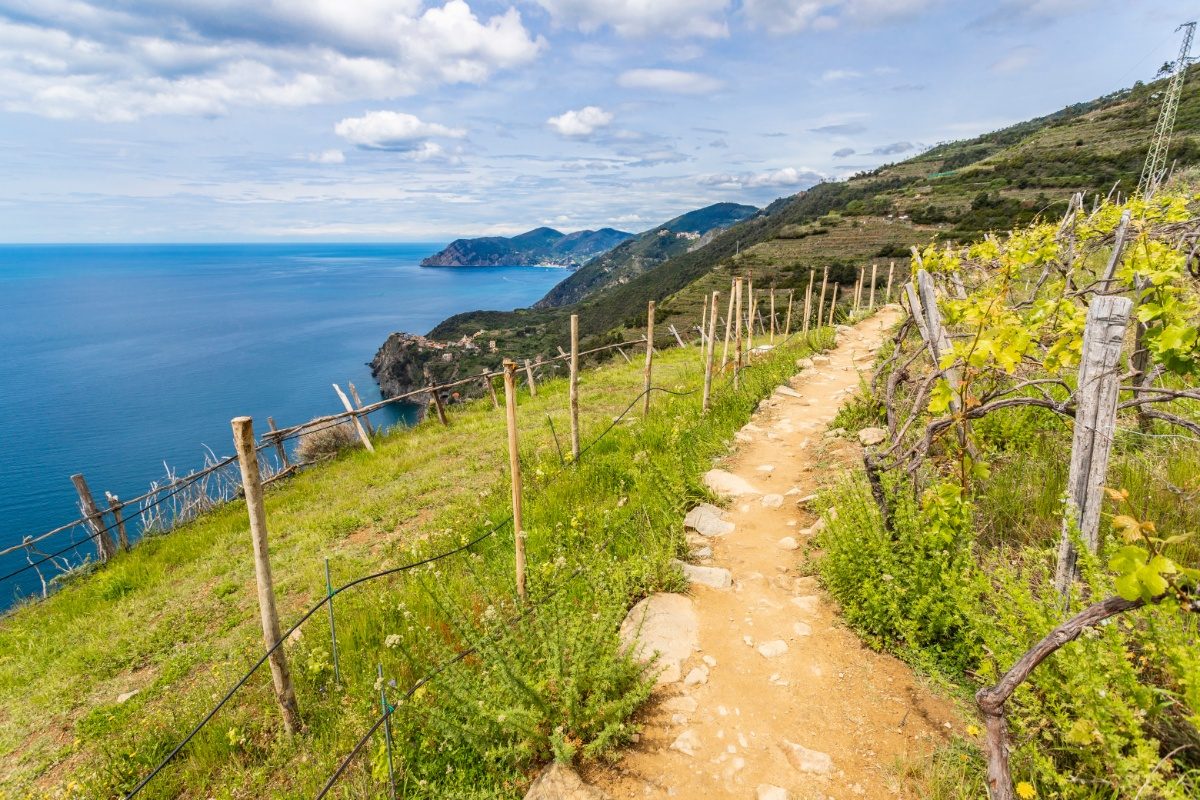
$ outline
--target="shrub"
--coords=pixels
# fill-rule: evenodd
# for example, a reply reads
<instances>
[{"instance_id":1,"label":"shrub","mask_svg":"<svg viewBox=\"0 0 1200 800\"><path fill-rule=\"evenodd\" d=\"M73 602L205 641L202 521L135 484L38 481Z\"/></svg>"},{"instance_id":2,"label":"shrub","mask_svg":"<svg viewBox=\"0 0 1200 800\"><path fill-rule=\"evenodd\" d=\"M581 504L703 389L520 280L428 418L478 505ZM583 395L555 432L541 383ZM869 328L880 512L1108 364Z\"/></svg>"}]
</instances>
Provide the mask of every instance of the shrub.
<instances>
[{"instance_id":1,"label":"shrub","mask_svg":"<svg viewBox=\"0 0 1200 800\"><path fill-rule=\"evenodd\" d=\"M351 423L346 422L305 431L298 438L297 455L303 462L317 461L332 458L342 451L360 445L357 435Z\"/></svg>"}]
</instances>

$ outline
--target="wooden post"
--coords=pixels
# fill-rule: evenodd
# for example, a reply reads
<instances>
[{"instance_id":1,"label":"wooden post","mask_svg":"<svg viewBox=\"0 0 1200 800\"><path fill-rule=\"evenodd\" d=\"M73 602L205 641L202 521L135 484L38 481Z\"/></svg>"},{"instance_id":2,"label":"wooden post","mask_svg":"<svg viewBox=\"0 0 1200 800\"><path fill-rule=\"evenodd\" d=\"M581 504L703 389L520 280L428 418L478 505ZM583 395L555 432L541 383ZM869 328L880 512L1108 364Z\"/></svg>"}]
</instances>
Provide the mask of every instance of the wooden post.
<instances>
[{"instance_id":1,"label":"wooden post","mask_svg":"<svg viewBox=\"0 0 1200 800\"><path fill-rule=\"evenodd\" d=\"M676 340L679 347L682 348L686 348L685 344L677 330L674 324L669 325L669 330L673 335Z\"/></svg>"},{"instance_id":2,"label":"wooden post","mask_svg":"<svg viewBox=\"0 0 1200 800\"><path fill-rule=\"evenodd\" d=\"M123 509L124 505L120 502L119 497L109 492L105 492L108 505L108 511L113 517L118 533L118 544L123 551L128 552L130 547L125 520L123 516Z\"/></svg>"},{"instance_id":3,"label":"wooden post","mask_svg":"<svg viewBox=\"0 0 1200 800\"><path fill-rule=\"evenodd\" d=\"M885 304L890 304L890 295L892 290L895 262L893 261L890 263L887 281L887 286L885 296Z\"/></svg>"},{"instance_id":4,"label":"wooden post","mask_svg":"<svg viewBox=\"0 0 1200 800\"><path fill-rule=\"evenodd\" d=\"M794 297L794 289L789 290L788 304L785 319L785 325L784 334L785 340L790 334L790 327L792 316L792 312Z\"/></svg>"},{"instance_id":5,"label":"wooden post","mask_svg":"<svg viewBox=\"0 0 1200 800\"><path fill-rule=\"evenodd\" d=\"M769 304L770 310L769 343L773 345L775 340L776 319L775 296L775 290L773 286L770 291L770 299Z\"/></svg>"},{"instance_id":6,"label":"wooden post","mask_svg":"<svg viewBox=\"0 0 1200 800\"><path fill-rule=\"evenodd\" d=\"M815 276L815 270L810 270L810 277L806 291L804 305L804 314L802 330L803 336L807 338L809 332L811 316L813 293L813 287Z\"/></svg>"},{"instance_id":7,"label":"wooden post","mask_svg":"<svg viewBox=\"0 0 1200 800\"><path fill-rule=\"evenodd\" d=\"M499 409L499 404L496 391L487 367L483 368L483 369L483 375L482 379L489 393L494 409Z\"/></svg>"},{"instance_id":8,"label":"wooden post","mask_svg":"<svg viewBox=\"0 0 1200 800\"><path fill-rule=\"evenodd\" d=\"M531 363L529 359L524 359L524 366L531 397L537 397L537 387Z\"/></svg>"},{"instance_id":9,"label":"wooden post","mask_svg":"<svg viewBox=\"0 0 1200 800\"><path fill-rule=\"evenodd\" d=\"M702 318L699 329L701 338L702 352L705 341L707 326L708 328L707 321L709 302L709 297L707 292L704 297L702 308Z\"/></svg>"},{"instance_id":10,"label":"wooden post","mask_svg":"<svg viewBox=\"0 0 1200 800\"><path fill-rule=\"evenodd\" d=\"M936 369L941 370L953 393L950 405L953 411L958 412L961 406L957 395L960 383L958 368L941 369L942 356L951 351L951 344L946 330L942 324L938 307L933 279L924 269L919 269L917 275L917 286L920 296L920 303L925 321L925 329L924 333L927 337L927 343Z\"/></svg>"},{"instance_id":11,"label":"wooden post","mask_svg":"<svg viewBox=\"0 0 1200 800\"><path fill-rule=\"evenodd\" d=\"M366 432L348 398L338 385L335 383L332 385L346 411L351 413L351 419L361 442L368 451L373 453L374 449Z\"/></svg>"},{"instance_id":12,"label":"wooden post","mask_svg":"<svg viewBox=\"0 0 1200 800\"><path fill-rule=\"evenodd\" d=\"M268 548L266 519L261 478L258 465L252 421L250 417L238 417L231 421L247 507L255 567L259 607L265 647L272 651L269 660L276 696L281 712L285 731L290 734L297 732L301 724L296 698L284 649L278 645L281 637L279 621L276 609L272 575Z\"/></svg>"},{"instance_id":13,"label":"wooden post","mask_svg":"<svg viewBox=\"0 0 1200 800\"><path fill-rule=\"evenodd\" d=\"M288 469L290 465L285 446L282 440L277 435L272 437L281 469ZM268 417L268 424L270 431L274 434L278 431L273 417Z\"/></svg>"},{"instance_id":14,"label":"wooden post","mask_svg":"<svg viewBox=\"0 0 1200 800\"><path fill-rule=\"evenodd\" d=\"M115 547L110 532L105 529L104 518L98 509L83 474L75 474L70 478L78 494L81 508L92 531L92 536L95 540L98 560L105 563L115 552Z\"/></svg>"},{"instance_id":15,"label":"wooden post","mask_svg":"<svg viewBox=\"0 0 1200 800\"><path fill-rule=\"evenodd\" d=\"M1103 494L1116 424L1116 411L1120 381L1119 365L1122 347L1132 308L1132 300L1116 295L1097 295L1092 298L1088 310L1077 382L1077 406L1067 489L1068 494L1059 548L1055 580L1055 588L1065 597L1078 576L1078 555L1071 540L1071 527L1076 524L1082 542L1093 553L1097 551Z\"/></svg>"},{"instance_id":16,"label":"wooden post","mask_svg":"<svg viewBox=\"0 0 1200 800\"><path fill-rule=\"evenodd\" d=\"M625 352L623 348L616 348L622 357L626 360L627 364L631 365L633 363L629 357Z\"/></svg>"},{"instance_id":17,"label":"wooden post","mask_svg":"<svg viewBox=\"0 0 1200 800\"><path fill-rule=\"evenodd\" d=\"M873 262L872 266L871 275L869 303L869 311L873 311L875 307L876 281L878 264Z\"/></svg>"},{"instance_id":18,"label":"wooden post","mask_svg":"<svg viewBox=\"0 0 1200 800\"><path fill-rule=\"evenodd\" d=\"M824 269L822 282L817 309L817 322L816 324L818 328L822 327L827 284L828 278L829 268L827 265Z\"/></svg>"},{"instance_id":19,"label":"wooden post","mask_svg":"<svg viewBox=\"0 0 1200 800\"><path fill-rule=\"evenodd\" d=\"M353 382L348 381L348 388L350 395L354 402L355 408L361 412L363 404L359 395ZM366 431L370 436L374 432L369 418L366 414L360 414L360 418Z\"/></svg>"},{"instance_id":20,"label":"wooden post","mask_svg":"<svg viewBox=\"0 0 1200 800\"><path fill-rule=\"evenodd\" d=\"M708 325L707 348L705 352L705 367L702 402L702 412L708 413L710 402L712 375L715 347L716 317L715 313L709 316ZM711 298L711 305L715 310L719 297L719 293L714 291Z\"/></svg>"},{"instance_id":21,"label":"wooden post","mask_svg":"<svg viewBox=\"0 0 1200 800\"><path fill-rule=\"evenodd\" d=\"M522 486L516 413L516 382L515 373L518 365L508 358L503 362L504 374L505 400L511 482L512 512L515 548L515 577L518 596L523 602L526 598L526 577L525 534L523 529L522 508Z\"/></svg>"},{"instance_id":22,"label":"wooden post","mask_svg":"<svg viewBox=\"0 0 1200 800\"><path fill-rule=\"evenodd\" d=\"M577 461L580 455L579 403L578 396L579 340L579 318L577 314L571 314L570 321L569 399L571 432L571 447L573 460Z\"/></svg>"},{"instance_id":23,"label":"wooden post","mask_svg":"<svg viewBox=\"0 0 1200 800\"><path fill-rule=\"evenodd\" d=\"M736 291L735 287L738 279L735 278L731 283L731 287L725 324L725 333L721 369L723 372L728 362L728 356L731 337L731 332L734 319L734 307Z\"/></svg>"},{"instance_id":24,"label":"wooden post","mask_svg":"<svg viewBox=\"0 0 1200 800\"><path fill-rule=\"evenodd\" d=\"M753 324L755 305L755 298L753 286L753 280L751 276L747 281L746 288L747 294L745 326L746 324L746 345L744 353L753 350L753 341L754 337Z\"/></svg>"},{"instance_id":25,"label":"wooden post","mask_svg":"<svg viewBox=\"0 0 1200 800\"><path fill-rule=\"evenodd\" d=\"M742 316L742 278L735 279L736 306L735 317L735 348L734 371L734 385L735 391L739 386L739 380L740 372L743 366Z\"/></svg>"},{"instance_id":26,"label":"wooden post","mask_svg":"<svg viewBox=\"0 0 1200 800\"><path fill-rule=\"evenodd\" d=\"M864 268L860 266L858 276L854 287L852 301L852 313L857 314L860 307L860 300L862 289L864 282Z\"/></svg>"},{"instance_id":27,"label":"wooden post","mask_svg":"<svg viewBox=\"0 0 1200 800\"><path fill-rule=\"evenodd\" d=\"M827 321L828 325L832 327L836 325L835 316L836 309L840 287L840 283L834 283L831 295L831 302Z\"/></svg>"},{"instance_id":28,"label":"wooden post","mask_svg":"<svg viewBox=\"0 0 1200 800\"><path fill-rule=\"evenodd\" d=\"M655 310L655 301L648 301L646 343L646 354L644 370L644 402L643 411L644 415L648 415L650 408L650 395L652 376L654 326Z\"/></svg>"}]
</instances>

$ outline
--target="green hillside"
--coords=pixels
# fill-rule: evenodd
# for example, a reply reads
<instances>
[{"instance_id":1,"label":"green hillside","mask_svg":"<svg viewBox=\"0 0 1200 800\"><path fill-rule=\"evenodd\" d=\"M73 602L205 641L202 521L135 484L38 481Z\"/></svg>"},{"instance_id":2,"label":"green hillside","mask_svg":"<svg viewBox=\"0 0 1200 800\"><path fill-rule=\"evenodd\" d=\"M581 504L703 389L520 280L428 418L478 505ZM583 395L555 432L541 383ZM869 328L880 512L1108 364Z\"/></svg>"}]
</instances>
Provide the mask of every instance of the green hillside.
<instances>
[{"instance_id":1,"label":"green hillside","mask_svg":"<svg viewBox=\"0 0 1200 800\"><path fill-rule=\"evenodd\" d=\"M440 266L453 267L530 265L545 264L576 266L584 264L631 238L633 234L609 228L578 231L568 234L546 227L540 227L512 237L487 237L468 239L457 239L441 251L422 260L421 265L428 267Z\"/></svg>"}]
</instances>

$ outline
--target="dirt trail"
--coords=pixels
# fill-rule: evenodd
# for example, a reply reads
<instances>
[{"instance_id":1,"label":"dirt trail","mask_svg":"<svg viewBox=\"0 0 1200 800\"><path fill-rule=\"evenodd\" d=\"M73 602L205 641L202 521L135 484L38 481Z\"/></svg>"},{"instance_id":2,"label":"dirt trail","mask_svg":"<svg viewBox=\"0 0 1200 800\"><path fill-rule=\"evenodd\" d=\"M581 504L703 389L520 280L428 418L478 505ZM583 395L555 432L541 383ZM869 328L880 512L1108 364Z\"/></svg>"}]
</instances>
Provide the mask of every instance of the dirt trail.
<instances>
[{"instance_id":1,"label":"dirt trail","mask_svg":"<svg viewBox=\"0 0 1200 800\"><path fill-rule=\"evenodd\" d=\"M740 434L738 450L720 467L752 485L758 491L732 498L724 518L736 526L729 534L707 539L713 555L699 563L730 570L731 588L692 587L699 648L681 664L682 680L663 686L643 718L646 728L639 741L615 767L591 772L587 778L615 798L758 798L762 800L913 796L897 778L896 766L901 761L926 755L948 734L947 723L954 719L952 705L925 692L902 662L870 651L846 628L813 577L802 577L805 531L817 518L796 502L861 456L859 443L823 435L846 396L854 392L899 312L893 307L839 334L837 348L790 380L790 389L778 390ZM779 540L793 536L801 549L788 551Z\"/></svg>"}]
</instances>

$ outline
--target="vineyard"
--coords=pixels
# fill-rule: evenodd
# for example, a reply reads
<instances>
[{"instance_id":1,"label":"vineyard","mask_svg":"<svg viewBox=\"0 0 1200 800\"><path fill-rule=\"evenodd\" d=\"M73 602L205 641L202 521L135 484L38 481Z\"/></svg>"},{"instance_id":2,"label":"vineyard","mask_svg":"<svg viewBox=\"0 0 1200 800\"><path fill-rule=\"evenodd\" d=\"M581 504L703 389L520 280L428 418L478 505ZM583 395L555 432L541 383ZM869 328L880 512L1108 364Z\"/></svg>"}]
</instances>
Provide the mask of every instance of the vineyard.
<instances>
[{"instance_id":1,"label":"vineyard","mask_svg":"<svg viewBox=\"0 0 1200 800\"><path fill-rule=\"evenodd\" d=\"M1200 649L1196 648L1200 603L1200 547L1191 534L1200 522L1200 439L1198 245L1197 197L1184 189L1120 205L1076 196L1062 220L1041 222L961 248L914 248L907 300L911 312L859 401L843 410L841 420L848 429L880 424L889 437L865 456L865 471L832 489L825 499L838 511L820 538L819 572L851 624L876 647L890 649L975 696L981 721L929 770L950 797L1188 798L1200 795Z\"/></svg>"}]
</instances>

